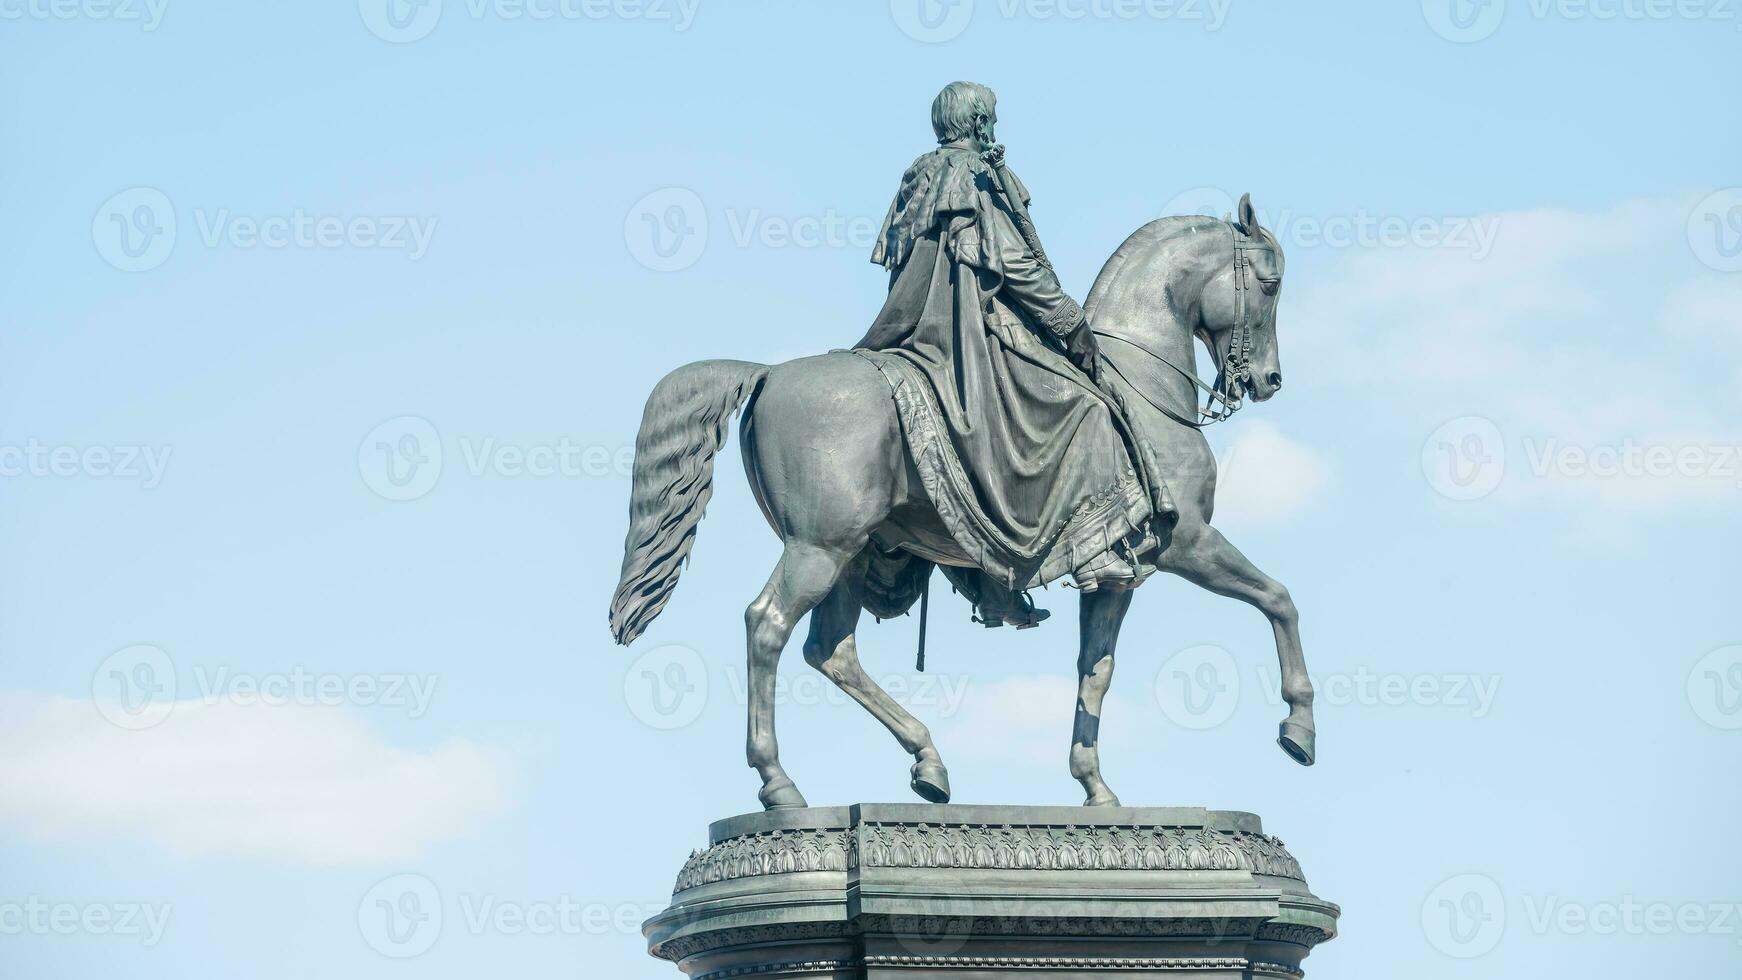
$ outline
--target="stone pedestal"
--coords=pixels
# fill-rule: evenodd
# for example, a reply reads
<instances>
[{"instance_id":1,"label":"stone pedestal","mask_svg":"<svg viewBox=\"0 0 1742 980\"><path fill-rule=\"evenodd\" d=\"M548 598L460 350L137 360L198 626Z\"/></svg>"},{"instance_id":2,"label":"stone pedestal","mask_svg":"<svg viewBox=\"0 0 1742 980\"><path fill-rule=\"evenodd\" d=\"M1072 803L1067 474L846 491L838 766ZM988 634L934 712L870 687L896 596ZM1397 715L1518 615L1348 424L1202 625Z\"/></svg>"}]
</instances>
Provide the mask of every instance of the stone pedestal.
<instances>
[{"instance_id":1,"label":"stone pedestal","mask_svg":"<svg viewBox=\"0 0 1742 980\"><path fill-rule=\"evenodd\" d=\"M755 813L715 822L707 849L694 853L680 873L671 906L643 926L651 954L675 962L691 980L724 980L737 977L875 980L1060 978L1115 971L1124 977L1213 978L1299 978L1301 961L1315 945L1334 937L1339 909L1309 892L1298 863L1252 814L1191 808L1118 808L864 804Z\"/></svg>"}]
</instances>

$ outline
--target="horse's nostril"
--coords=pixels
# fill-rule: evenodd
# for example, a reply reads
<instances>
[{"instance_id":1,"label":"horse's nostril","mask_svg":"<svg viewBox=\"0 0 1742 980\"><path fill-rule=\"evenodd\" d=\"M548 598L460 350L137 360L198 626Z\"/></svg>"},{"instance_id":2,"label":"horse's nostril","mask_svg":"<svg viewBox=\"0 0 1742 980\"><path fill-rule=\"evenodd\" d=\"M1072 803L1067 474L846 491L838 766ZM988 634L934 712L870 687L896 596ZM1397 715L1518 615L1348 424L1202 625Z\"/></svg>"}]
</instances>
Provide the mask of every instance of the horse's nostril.
<instances>
[{"instance_id":1,"label":"horse's nostril","mask_svg":"<svg viewBox=\"0 0 1742 980\"><path fill-rule=\"evenodd\" d=\"M1282 378L1279 372L1271 372L1268 376L1268 383L1274 388L1280 388L1282 384Z\"/></svg>"}]
</instances>

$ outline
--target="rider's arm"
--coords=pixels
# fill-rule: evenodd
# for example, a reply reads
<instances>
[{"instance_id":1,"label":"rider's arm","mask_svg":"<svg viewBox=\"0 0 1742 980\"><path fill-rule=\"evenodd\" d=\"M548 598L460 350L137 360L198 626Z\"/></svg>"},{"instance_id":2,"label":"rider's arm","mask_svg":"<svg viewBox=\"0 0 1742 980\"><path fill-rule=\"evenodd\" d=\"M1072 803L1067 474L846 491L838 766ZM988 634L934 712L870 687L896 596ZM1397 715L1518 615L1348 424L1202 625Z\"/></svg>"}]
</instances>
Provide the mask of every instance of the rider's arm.
<instances>
[{"instance_id":1,"label":"rider's arm","mask_svg":"<svg viewBox=\"0 0 1742 980\"><path fill-rule=\"evenodd\" d=\"M1060 339L1066 339L1083 323L1083 313L1080 306L1064 292L1054 272L1040 262L1028 247L1010 247L1006 245L1001 251L1003 277L1002 290L1010 300Z\"/></svg>"},{"instance_id":2,"label":"rider's arm","mask_svg":"<svg viewBox=\"0 0 1742 980\"><path fill-rule=\"evenodd\" d=\"M1011 303L1021 309L1064 344L1080 366L1093 373L1096 356L1095 342L1080 305L1065 292L1052 269L1041 261L1027 245L1010 216L999 210L994 219L999 224L997 240L1003 275L1001 290Z\"/></svg>"}]
</instances>

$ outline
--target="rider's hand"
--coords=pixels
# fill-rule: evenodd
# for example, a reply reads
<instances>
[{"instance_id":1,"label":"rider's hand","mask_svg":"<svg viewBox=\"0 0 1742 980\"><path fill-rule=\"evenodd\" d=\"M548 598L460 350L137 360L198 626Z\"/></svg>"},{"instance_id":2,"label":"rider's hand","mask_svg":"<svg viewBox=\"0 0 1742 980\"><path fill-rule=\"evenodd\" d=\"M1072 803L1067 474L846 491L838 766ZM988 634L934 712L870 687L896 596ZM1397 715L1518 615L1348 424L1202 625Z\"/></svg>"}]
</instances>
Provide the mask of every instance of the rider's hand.
<instances>
[{"instance_id":1,"label":"rider's hand","mask_svg":"<svg viewBox=\"0 0 1742 980\"><path fill-rule=\"evenodd\" d=\"M1095 380L1099 380L1099 363L1100 359L1098 345L1086 319L1072 333L1068 340L1068 351L1073 361Z\"/></svg>"}]
</instances>

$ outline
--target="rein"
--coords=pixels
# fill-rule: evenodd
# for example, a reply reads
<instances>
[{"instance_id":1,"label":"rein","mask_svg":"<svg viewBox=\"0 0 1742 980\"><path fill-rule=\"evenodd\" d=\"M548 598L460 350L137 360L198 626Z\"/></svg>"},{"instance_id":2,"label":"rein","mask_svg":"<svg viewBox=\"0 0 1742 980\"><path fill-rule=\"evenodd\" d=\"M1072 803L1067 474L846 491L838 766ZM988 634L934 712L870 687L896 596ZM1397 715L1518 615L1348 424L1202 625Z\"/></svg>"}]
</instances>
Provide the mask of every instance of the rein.
<instances>
[{"instance_id":1,"label":"rein","mask_svg":"<svg viewBox=\"0 0 1742 980\"><path fill-rule=\"evenodd\" d=\"M1206 394L1205 405L1197 410L1198 420L1187 419L1172 409L1155 401L1142 387L1132 383L1104 353L1100 360L1109 366L1152 406L1174 420L1190 427L1200 429L1232 417L1244 405L1244 395L1229 395L1230 382L1239 382L1242 393L1249 388L1251 377L1252 331L1248 293L1252 286L1251 260L1246 253L1266 246L1241 233L1231 222L1234 284L1237 316L1223 364L1213 384L1205 384L1194 372L1186 370L1158 352L1125 337L1113 338L1134 347L1171 368Z\"/></svg>"}]
</instances>

